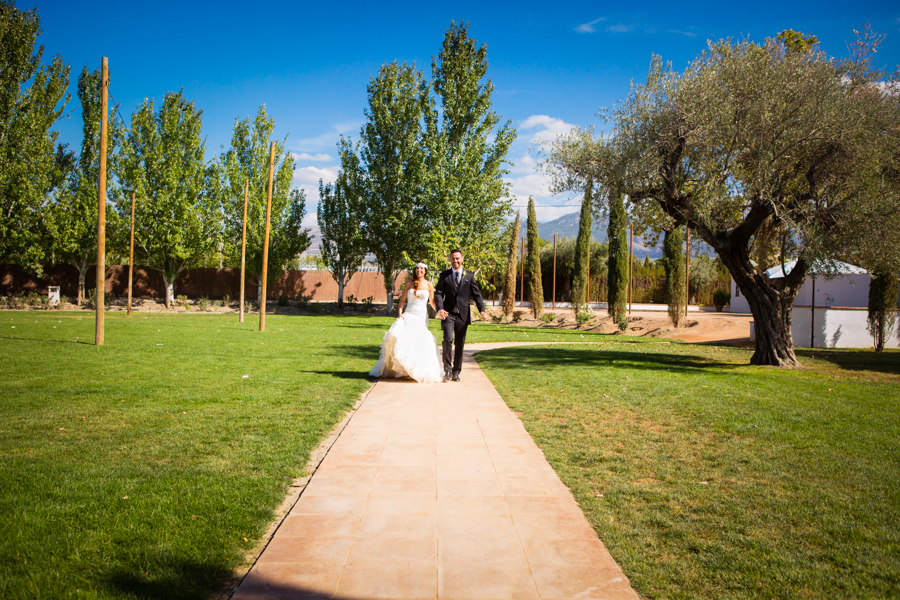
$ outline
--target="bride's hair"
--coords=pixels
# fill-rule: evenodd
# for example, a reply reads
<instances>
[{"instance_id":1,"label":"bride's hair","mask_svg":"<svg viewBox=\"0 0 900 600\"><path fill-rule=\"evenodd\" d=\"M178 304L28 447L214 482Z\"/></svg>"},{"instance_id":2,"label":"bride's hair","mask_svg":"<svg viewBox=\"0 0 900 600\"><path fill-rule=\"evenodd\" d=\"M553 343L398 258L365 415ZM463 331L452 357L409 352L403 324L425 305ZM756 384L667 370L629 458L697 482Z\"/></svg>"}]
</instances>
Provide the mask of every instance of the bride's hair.
<instances>
[{"instance_id":1,"label":"bride's hair","mask_svg":"<svg viewBox=\"0 0 900 600\"><path fill-rule=\"evenodd\" d=\"M428 275L428 266L423 262L418 262L412 267L411 280L413 287L414 285L413 289L418 289L417 283L416 272L417 268L420 266L424 267L425 271L423 279L427 281Z\"/></svg>"}]
</instances>

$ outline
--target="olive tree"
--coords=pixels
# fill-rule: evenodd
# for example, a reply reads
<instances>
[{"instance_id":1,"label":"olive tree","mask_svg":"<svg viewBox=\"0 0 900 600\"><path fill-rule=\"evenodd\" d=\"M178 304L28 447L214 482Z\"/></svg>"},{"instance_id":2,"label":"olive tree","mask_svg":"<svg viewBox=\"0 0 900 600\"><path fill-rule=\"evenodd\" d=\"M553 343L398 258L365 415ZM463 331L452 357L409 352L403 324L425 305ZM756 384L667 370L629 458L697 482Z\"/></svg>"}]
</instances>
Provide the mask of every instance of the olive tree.
<instances>
[{"instance_id":1,"label":"olive tree","mask_svg":"<svg viewBox=\"0 0 900 600\"><path fill-rule=\"evenodd\" d=\"M900 143L898 77L873 69L870 56L878 40L865 32L848 59L835 59L816 49L797 53L773 38L764 43L715 41L680 75L654 56L645 85L634 85L628 98L610 115L615 125L611 142L583 148L578 170L617 174L631 203L661 212L672 226L686 226L716 251L748 301L756 326L756 347L751 364L798 366L791 336L791 307L813 261L850 260L865 265L896 259L899 252L900 208L898 201ZM768 219L776 229L781 261L794 257L797 264L778 285L772 282L751 261L754 242Z\"/></svg>"}]
</instances>

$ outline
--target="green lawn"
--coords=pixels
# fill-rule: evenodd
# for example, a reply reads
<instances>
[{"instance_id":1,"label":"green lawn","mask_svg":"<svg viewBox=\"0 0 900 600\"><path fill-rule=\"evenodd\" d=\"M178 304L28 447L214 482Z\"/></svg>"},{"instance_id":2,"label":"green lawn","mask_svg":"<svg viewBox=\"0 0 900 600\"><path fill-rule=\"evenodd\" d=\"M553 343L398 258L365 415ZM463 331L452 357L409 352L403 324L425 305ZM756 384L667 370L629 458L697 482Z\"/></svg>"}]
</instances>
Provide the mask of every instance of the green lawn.
<instances>
[{"instance_id":1,"label":"green lawn","mask_svg":"<svg viewBox=\"0 0 900 600\"><path fill-rule=\"evenodd\" d=\"M749 366L750 350L607 337L591 346L522 347L480 353L477 359L510 407L518 413L558 474L573 491L587 517L643 598L900 598L900 352L797 351L806 368L791 371Z\"/></svg>"},{"instance_id":2,"label":"green lawn","mask_svg":"<svg viewBox=\"0 0 900 600\"><path fill-rule=\"evenodd\" d=\"M367 374L377 359L380 342L392 319L382 317L304 316L267 316L267 332L258 332L258 315L250 315L242 326L235 315L106 314L106 346L94 347L94 314L85 312L0 311L0 546L0 598L205 598L220 587L261 535L294 478L301 475L310 453L371 384ZM506 339L581 340L581 333L529 330L482 324L470 329L469 341L492 341ZM431 321L432 330L439 336L439 321Z\"/></svg>"},{"instance_id":3,"label":"green lawn","mask_svg":"<svg viewBox=\"0 0 900 600\"><path fill-rule=\"evenodd\" d=\"M94 323L91 313L2 311L0 315L0 589L0 598L75 598L202 599L219 589L259 538L294 478L301 475L310 452L371 384L367 376L390 318L331 316L267 316L267 333L258 333L256 314L241 326L234 315L107 314L105 347L93 347ZM469 329L469 341L593 341L589 346L531 347L484 353L478 358L511 406L518 411L564 481L572 487L590 519L643 597L887 597L900 595L898 399L900 395L900 353L824 352L800 356L809 369L784 371L746 366L749 352L578 332L479 324Z\"/></svg>"}]
</instances>

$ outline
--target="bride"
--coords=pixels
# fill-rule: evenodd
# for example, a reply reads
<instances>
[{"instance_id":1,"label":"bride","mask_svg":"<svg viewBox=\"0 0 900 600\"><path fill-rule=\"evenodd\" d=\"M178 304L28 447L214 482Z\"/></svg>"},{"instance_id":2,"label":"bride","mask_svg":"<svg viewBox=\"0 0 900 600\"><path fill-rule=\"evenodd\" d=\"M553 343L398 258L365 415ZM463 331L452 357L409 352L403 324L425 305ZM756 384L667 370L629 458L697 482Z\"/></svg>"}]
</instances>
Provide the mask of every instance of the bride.
<instances>
[{"instance_id":1,"label":"bride","mask_svg":"<svg viewBox=\"0 0 900 600\"><path fill-rule=\"evenodd\" d=\"M410 377L421 383L433 383L442 381L442 374L436 340L427 327L427 304L435 308L434 287L426 278L428 270L426 263L418 262L414 270L414 277L407 281L399 300L399 317L386 333L381 347L379 360L369 374L376 377Z\"/></svg>"}]
</instances>

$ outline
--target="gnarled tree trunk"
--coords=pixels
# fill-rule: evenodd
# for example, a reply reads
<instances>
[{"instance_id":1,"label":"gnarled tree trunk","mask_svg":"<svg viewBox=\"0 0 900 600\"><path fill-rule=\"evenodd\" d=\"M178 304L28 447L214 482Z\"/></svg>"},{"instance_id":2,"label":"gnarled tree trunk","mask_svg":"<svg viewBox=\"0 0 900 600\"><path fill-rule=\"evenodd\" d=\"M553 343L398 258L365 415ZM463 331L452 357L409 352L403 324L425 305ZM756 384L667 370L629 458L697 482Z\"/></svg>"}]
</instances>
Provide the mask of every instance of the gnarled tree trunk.
<instances>
[{"instance_id":1,"label":"gnarled tree trunk","mask_svg":"<svg viewBox=\"0 0 900 600\"><path fill-rule=\"evenodd\" d=\"M743 261L738 251L726 252L719 251L719 256L728 268L749 305L754 318L754 324L756 337L755 350L750 362L754 365L766 365L792 368L801 366L794 351L791 327L793 303L808 271L808 266L802 259L797 261L792 271L785 275L783 289L779 290L765 277L750 266L749 259Z\"/></svg>"}]
</instances>

